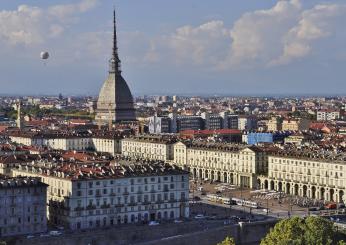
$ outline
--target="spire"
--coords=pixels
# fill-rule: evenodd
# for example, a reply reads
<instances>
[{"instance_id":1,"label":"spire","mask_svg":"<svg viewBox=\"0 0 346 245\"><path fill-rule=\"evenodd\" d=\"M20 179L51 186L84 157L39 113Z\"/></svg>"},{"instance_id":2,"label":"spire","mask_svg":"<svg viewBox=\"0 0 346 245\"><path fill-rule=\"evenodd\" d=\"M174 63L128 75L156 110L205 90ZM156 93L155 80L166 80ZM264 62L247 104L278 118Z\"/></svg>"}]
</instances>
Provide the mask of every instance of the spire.
<instances>
[{"instance_id":1,"label":"spire","mask_svg":"<svg viewBox=\"0 0 346 245\"><path fill-rule=\"evenodd\" d=\"M112 73L121 73L120 62L121 64L118 54L117 42L116 27L116 20L115 9L114 7L113 14L113 42L112 57L109 62L110 67L109 72Z\"/></svg>"}]
</instances>

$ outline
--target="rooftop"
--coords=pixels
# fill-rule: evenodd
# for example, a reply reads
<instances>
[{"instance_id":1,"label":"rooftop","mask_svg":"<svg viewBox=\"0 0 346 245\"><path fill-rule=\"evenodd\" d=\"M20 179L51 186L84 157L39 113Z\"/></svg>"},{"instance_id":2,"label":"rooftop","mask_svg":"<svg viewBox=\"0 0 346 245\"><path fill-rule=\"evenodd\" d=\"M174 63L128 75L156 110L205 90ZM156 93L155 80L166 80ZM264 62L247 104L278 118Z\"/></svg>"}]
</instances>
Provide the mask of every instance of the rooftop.
<instances>
[{"instance_id":1,"label":"rooftop","mask_svg":"<svg viewBox=\"0 0 346 245\"><path fill-rule=\"evenodd\" d=\"M0 175L0 191L1 189L10 188L26 187L43 186L49 186L45 184L41 182L40 182L39 178L35 177L24 177L20 176L16 177L9 177L4 175Z\"/></svg>"}]
</instances>

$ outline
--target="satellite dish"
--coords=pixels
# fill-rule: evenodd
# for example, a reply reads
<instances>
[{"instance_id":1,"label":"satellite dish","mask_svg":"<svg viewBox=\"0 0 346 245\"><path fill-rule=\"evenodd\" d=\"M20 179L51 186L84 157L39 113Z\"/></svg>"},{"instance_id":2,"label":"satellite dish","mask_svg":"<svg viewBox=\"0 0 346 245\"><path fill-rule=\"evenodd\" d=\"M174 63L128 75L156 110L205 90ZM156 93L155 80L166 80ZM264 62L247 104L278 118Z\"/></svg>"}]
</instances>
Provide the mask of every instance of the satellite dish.
<instances>
[{"instance_id":1,"label":"satellite dish","mask_svg":"<svg viewBox=\"0 0 346 245\"><path fill-rule=\"evenodd\" d=\"M49 58L49 53L45 51L43 52L41 52L40 55L41 59L45 60Z\"/></svg>"}]
</instances>

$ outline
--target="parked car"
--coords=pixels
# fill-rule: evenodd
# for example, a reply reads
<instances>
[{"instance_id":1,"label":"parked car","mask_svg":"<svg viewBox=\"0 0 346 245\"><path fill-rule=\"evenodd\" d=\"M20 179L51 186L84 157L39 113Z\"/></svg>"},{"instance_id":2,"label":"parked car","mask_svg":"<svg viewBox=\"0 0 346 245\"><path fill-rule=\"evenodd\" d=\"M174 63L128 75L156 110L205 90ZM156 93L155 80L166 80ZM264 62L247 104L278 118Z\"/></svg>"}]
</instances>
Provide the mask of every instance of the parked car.
<instances>
[{"instance_id":1,"label":"parked car","mask_svg":"<svg viewBox=\"0 0 346 245\"><path fill-rule=\"evenodd\" d=\"M202 199L198 196L194 196L193 199L195 201L200 201Z\"/></svg>"},{"instance_id":2,"label":"parked car","mask_svg":"<svg viewBox=\"0 0 346 245\"><path fill-rule=\"evenodd\" d=\"M148 225L151 226L156 226L160 224L159 222L155 221L150 221Z\"/></svg>"},{"instance_id":3,"label":"parked car","mask_svg":"<svg viewBox=\"0 0 346 245\"><path fill-rule=\"evenodd\" d=\"M174 223L182 223L184 221L180 220L176 219L175 221L174 219Z\"/></svg>"},{"instance_id":4,"label":"parked car","mask_svg":"<svg viewBox=\"0 0 346 245\"><path fill-rule=\"evenodd\" d=\"M198 219L203 219L206 217L202 214L198 214L193 218Z\"/></svg>"},{"instance_id":5,"label":"parked car","mask_svg":"<svg viewBox=\"0 0 346 245\"><path fill-rule=\"evenodd\" d=\"M34 235L27 235L26 237L27 239L31 239L35 237Z\"/></svg>"},{"instance_id":6,"label":"parked car","mask_svg":"<svg viewBox=\"0 0 346 245\"><path fill-rule=\"evenodd\" d=\"M337 208L337 204L335 203L329 203L324 207L327 209L336 209Z\"/></svg>"},{"instance_id":7,"label":"parked car","mask_svg":"<svg viewBox=\"0 0 346 245\"><path fill-rule=\"evenodd\" d=\"M49 234L49 235L54 236L58 236L62 235L62 232L61 231L53 230L54 231L50 231Z\"/></svg>"}]
</instances>

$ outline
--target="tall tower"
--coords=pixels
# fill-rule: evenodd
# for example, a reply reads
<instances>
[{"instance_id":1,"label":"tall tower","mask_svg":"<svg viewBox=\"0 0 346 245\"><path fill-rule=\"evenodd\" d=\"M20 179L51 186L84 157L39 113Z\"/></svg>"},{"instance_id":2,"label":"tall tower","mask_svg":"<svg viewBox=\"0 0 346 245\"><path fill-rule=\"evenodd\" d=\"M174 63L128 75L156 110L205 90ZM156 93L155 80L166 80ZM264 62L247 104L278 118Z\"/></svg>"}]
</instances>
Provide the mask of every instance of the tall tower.
<instances>
[{"instance_id":1,"label":"tall tower","mask_svg":"<svg viewBox=\"0 0 346 245\"><path fill-rule=\"evenodd\" d=\"M21 114L21 103L20 99L17 103L17 115L16 124L19 129L22 129L23 128L23 124Z\"/></svg>"},{"instance_id":2,"label":"tall tower","mask_svg":"<svg viewBox=\"0 0 346 245\"><path fill-rule=\"evenodd\" d=\"M109 61L109 69L108 76L101 89L99 95L98 102L97 100L96 121L100 124L108 124L110 120L111 122L128 121L135 121L136 119L134 105L133 101L133 97L129 88L126 82L121 74L121 63L118 54L115 11L114 9L113 14L113 46L111 59Z\"/></svg>"}]
</instances>

